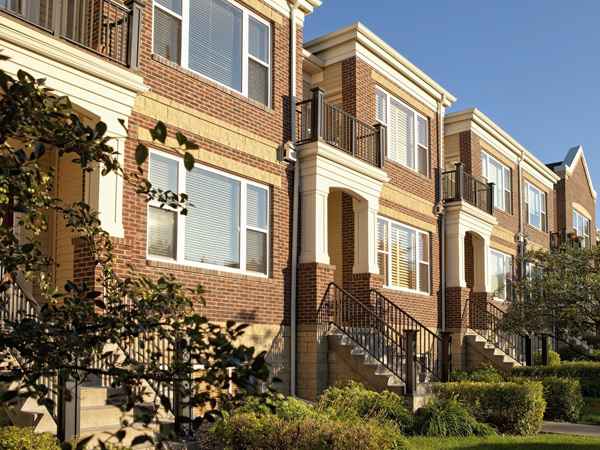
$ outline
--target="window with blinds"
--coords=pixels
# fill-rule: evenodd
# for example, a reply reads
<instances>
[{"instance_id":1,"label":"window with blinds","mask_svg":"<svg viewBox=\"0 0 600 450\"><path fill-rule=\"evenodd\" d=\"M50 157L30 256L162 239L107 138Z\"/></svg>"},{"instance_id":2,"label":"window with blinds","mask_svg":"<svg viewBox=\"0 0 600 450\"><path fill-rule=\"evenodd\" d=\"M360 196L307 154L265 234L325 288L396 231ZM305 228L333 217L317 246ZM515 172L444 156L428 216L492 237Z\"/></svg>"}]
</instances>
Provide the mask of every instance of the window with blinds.
<instances>
[{"instance_id":1,"label":"window with blinds","mask_svg":"<svg viewBox=\"0 0 600 450\"><path fill-rule=\"evenodd\" d=\"M577 212L573 210L573 228L577 235L578 236L584 238L579 245L584 248L591 248L590 233L590 229L589 220L585 218Z\"/></svg>"},{"instance_id":2,"label":"window with blinds","mask_svg":"<svg viewBox=\"0 0 600 450\"><path fill-rule=\"evenodd\" d=\"M161 154L153 151L150 156L149 179L153 186L163 191L184 192L188 195L190 207L186 216L179 215L177 211L151 202L149 206L148 225L148 255L155 258L174 260L183 264L220 268L224 270L268 275L269 211L269 188L210 169L197 166L188 173L184 168L182 159Z\"/></svg>"},{"instance_id":3,"label":"window with blinds","mask_svg":"<svg viewBox=\"0 0 600 450\"><path fill-rule=\"evenodd\" d=\"M387 127L387 157L428 177L428 158L429 154L428 145L428 122L426 118L382 90L376 89L375 107L376 111L376 119Z\"/></svg>"},{"instance_id":4,"label":"window with blinds","mask_svg":"<svg viewBox=\"0 0 600 450\"><path fill-rule=\"evenodd\" d=\"M270 90L271 48L270 29L269 25L240 6L227 0L156 0L154 11L154 38L153 49L154 53L162 56L264 104L269 105Z\"/></svg>"},{"instance_id":5,"label":"window with blinds","mask_svg":"<svg viewBox=\"0 0 600 450\"><path fill-rule=\"evenodd\" d=\"M527 218L528 224L544 232L547 232L546 196L546 194L527 182L525 182L525 214Z\"/></svg>"},{"instance_id":6,"label":"window with blinds","mask_svg":"<svg viewBox=\"0 0 600 450\"><path fill-rule=\"evenodd\" d=\"M512 256L494 250L490 250L490 261L491 287L495 298L499 300L510 300L512 297L512 284L513 279L512 270Z\"/></svg>"},{"instance_id":7,"label":"window with blinds","mask_svg":"<svg viewBox=\"0 0 600 450\"><path fill-rule=\"evenodd\" d=\"M384 284L388 287L393 287L416 292L429 293L430 289L429 248L429 235L423 232L383 218L378 218L377 233L377 242L378 262L380 273L384 278Z\"/></svg>"},{"instance_id":8,"label":"window with blinds","mask_svg":"<svg viewBox=\"0 0 600 450\"><path fill-rule=\"evenodd\" d=\"M505 166L489 155L482 152L482 177L486 183L494 183L494 207L504 211L508 213L512 213L512 204L511 173L510 169Z\"/></svg>"}]
</instances>

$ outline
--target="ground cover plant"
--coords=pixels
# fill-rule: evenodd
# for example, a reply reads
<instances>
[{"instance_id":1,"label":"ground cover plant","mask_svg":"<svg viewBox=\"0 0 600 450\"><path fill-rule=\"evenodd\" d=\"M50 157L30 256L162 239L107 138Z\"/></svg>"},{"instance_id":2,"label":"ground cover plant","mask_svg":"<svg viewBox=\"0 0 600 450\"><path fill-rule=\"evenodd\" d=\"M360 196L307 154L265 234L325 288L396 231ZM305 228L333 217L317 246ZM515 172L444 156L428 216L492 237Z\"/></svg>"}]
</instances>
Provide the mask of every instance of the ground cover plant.
<instances>
[{"instance_id":1,"label":"ground cover plant","mask_svg":"<svg viewBox=\"0 0 600 450\"><path fill-rule=\"evenodd\" d=\"M595 450L600 448L600 438L551 434L541 434L533 437L509 436L469 437L449 437L441 438L437 437L433 438L429 437L415 437L409 438L408 443L413 450L477 450L481 449L496 450Z\"/></svg>"},{"instance_id":2,"label":"ground cover plant","mask_svg":"<svg viewBox=\"0 0 600 450\"><path fill-rule=\"evenodd\" d=\"M600 426L600 397L583 397L583 404L581 417L578 422L582 424L595 425Z\"/></svg>"}]
</instances>

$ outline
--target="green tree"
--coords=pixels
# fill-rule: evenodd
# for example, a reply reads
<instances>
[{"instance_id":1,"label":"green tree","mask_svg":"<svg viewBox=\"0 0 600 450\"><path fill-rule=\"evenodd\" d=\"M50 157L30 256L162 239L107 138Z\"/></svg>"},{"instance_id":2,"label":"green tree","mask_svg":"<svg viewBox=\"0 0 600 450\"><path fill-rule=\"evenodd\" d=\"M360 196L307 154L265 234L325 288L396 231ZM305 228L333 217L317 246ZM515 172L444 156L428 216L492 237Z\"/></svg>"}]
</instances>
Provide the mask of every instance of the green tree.
<instances>
[{"instance_id":1,"label":"green tree","mask_svg":"<svg viewBox=\"0 0 600 450\"><path fill-rule=\"evenodd\" d=\"M597 331L600 326L600 247L595 246L590 249L566 246L554 251L540 250L528 252L523 259L528 272L517 284L518 295L510 305L503 319L502 329L529 334L551 334L574 350L596 360L587 347L595 347L598 343Z\"/></svg>"},{"instance_id":2,"label":"green tree","mask_svg":"<svg viewBox=\"0 0 600 450\"><path fill-rule=\"evenodd\" d=\"M226 393L233 383L241 394L253 391L269 376L263 353L255 355L255 350L236 343L245 326L229 322L224 325L212 324L194 308L205 303L200 285L192 289L182 286L172 275L154 279L137 273L134 267L119 277L115 272L116 258L110 236L102 228L97 214L84 202L67 203L56 197L53 189L55 172L47 155L55 153L76 163L83 172L101 170L103 176L113 171L148 201L157 201L186 213L186 195L155 189L144 175L143 165L149 155L145 143L138 143L135 154L137 169L127 173L119 162L101 121L92 127L84 126L67 97L58 97L39 80L22 71L14 78L0 69L0 88L3 93L0 103L0 263L4 273L0 286L0 313L8 313L7 300L19 277L39 287L44 305L40 311L9 316L0 326L0 348L22 362L1 375L0 381L18 386L2 394L1 404L6 405L19 396L34 396L42 404L54 408L46 379L85 380L92 375L109 377L113 386L123 386L122 409L129 410L142 399L142 381L166 387L180 394L188 406L199 407L207 413L193 422L197 426L204 418L216 416L223 401L236 402L238 397ZM42 250L41 237L48 227L49 214L63 215L73 233L83 239L99 268L98 290L68 281L62 295L50 275L55 262ZM195 159L186 151L198 147L180 133L174 133L187 169L191 170ZM167 129L160 121L151 131L152 139L165 144ZM165 366L165 351L149 347L158 341L164 342L173 355ZM160 393L160 401L167 409L172 407L169 395ZM26 242L17 232L17 225L31 236ZM157 412L155 408L146 412L144 419L148 423ZM146 348L143 363L137 352L142 346ZM10 219L19 212L16 224ZM124 429L117 436L124 437Z\"/></svg>"}]
</instances>

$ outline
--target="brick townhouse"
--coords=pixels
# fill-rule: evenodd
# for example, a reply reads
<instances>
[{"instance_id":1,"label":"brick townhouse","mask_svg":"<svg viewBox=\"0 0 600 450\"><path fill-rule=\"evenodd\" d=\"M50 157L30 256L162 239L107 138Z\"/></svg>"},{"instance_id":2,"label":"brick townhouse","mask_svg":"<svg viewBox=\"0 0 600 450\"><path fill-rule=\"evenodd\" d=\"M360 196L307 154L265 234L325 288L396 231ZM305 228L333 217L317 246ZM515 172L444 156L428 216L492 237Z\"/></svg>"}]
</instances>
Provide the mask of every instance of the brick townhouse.
<instances>
[{"instance_id":1,"label":"brick townhouse","mask_svg":"<svg viewBox=\"0 0 600 450\"><path fill-rule=\"evenodd\" d=\"M133 169L136 143L151 141L148 129L161 119L170 131L165 145L153 144L145 170L156 187L187 193L193 206L185 218L169 208L146 202L118 178L78 173L68 160L47 161L58 168L57 196L68 201L83 198L101 213L102 223L114 239L121 272L130 264L151 277L171 273L188 284L203 284L208 305L202 311L213 321L234 320L250 324L244 340L266 353L280 392L314 400L327 385L351 377L376 387L418 394L415 382L444 377L448 331L454 331L454 365L465 365L488 357L467 329L475 327L472 311L501 309L511 297L511 283L521 273L515 265L516 254L529 248L550 248L556 232L569 239L580 236L584 246L594 242L596 197L581 148L571 149L563 162L546 166L477 109L445 114L456 98L361 24L353 24L302 45L302 25L320 0L155 0L151 2L92 0L87 1L0 2L0 44L11 60L3 67L14 74L19 67L47 80L47 85L70 97L77 112L88 122L104 120L127 169ZM57 216L51 221L44 248L60 265L54 276L60 286L68 279L93 284L97 275L89 255ZM175 136L178 130L199 144L194 170L185 172ZM126 119L127 136L118 120Z\"/></svg>"}]
</instances>

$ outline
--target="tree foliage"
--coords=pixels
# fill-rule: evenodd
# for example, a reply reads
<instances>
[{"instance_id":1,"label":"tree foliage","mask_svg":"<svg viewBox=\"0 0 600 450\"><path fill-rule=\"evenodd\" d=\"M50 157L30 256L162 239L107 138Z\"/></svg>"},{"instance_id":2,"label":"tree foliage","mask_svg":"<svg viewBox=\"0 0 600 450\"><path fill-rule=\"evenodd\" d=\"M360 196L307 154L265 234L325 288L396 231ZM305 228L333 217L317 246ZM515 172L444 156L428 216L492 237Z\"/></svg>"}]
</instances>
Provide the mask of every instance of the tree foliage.
<instances>
[{"instance_id":1,"label":"tree foliage","mask_svg":"<svg viewBox=\"0 0 600 450\"><path fill-rule=\"evenodd\" d=\"M124 388L120 406L125 412L142 400L142 382L157 387L157 398L164 407L172 410L170 391L179 392L188 406L200 407L205 414L194 421L197 426L203 418L217 415L221 402L236 401L237 396L227 394L230 384L236 385L238 394L253 391L269 377L263 353L256 355L254 349L236 343L246 326L229 322L223 325L211 323L195 309L205 303L201 286L185 287L171 275L153 278L141 274L133 267L118 276L115 270L116 257L110 235L102 229L99 215L84 202L67 203L56 196L54 160L67 157L79 166L82 172L101 170L102 175L114 172L148 201L153 200L186 213L187 196L154 188L145 176L143 167L148 155L147 143L139 142L135 152L136 168L128 173L120 163L102 122L86 127L75 113L68 98L56 95L39 80L20 70L15 78L0 70L0 88L3 93L0 103L0 261L4 274L0 284L0 313L8 313L7 301L19 278L40 288L43 306L39 312L21 314L4 319L0 328L0 347L3 358L14 357L21 363L14 363L11 372L3 371L0 380L12 387L2 395L1 403L5 405L19 397L30 396L52 409L55 405L48 391L60 388L46 380L87 380L94 376L108 378L112 386ZM95 263L99 274L96 289L69 281L61 290L50 275L56 263L41 245L53 214L64 217L73 234L83 240ZM192 170L194 158L186 151L198 147L180 133L174 133L187 169ZM164 144L169 132L160 121L150 132L153 139ZM143 419L148 423L158 411L154 407Z\"/></svg>"},{"instance_id":2,"label":"tree foliage","mask_svg":"<svg viewBox=\"0 0 600 450\"><path fill-rule=\"evenodd\" d=\"M507 330L515 331L530 335L537 334L551 334L579 352L583 352L591 358L595 358L585 346L594 347L598 342L597 331L600 325L600 247L595 246L590 249L565 246L555 251L540 250L528 252L523 259L528 269L526 275L517 284L518 294L504 315L502 327Z\"/></svg>"}]
</instances>

